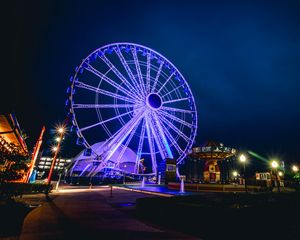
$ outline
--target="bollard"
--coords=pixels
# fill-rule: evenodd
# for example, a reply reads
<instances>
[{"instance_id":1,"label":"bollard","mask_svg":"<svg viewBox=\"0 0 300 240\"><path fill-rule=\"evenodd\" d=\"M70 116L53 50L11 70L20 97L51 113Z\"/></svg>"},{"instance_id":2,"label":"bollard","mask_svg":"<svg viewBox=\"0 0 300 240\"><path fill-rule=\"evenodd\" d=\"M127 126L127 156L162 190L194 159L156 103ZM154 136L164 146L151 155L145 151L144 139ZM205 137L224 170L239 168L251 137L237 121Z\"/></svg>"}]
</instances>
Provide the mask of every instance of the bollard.
<instances>
[{"instance_id":1,"label":"bollard","mask_svg":"<svg viewBox=\"0 0 300 240\"><path fill-rule=\"evenodd\" d=\"M145 186L145 177L143 176L141 184L141 188L144 188Z\"/></svg>"},{"instance_id":2,"label":"bollard","mask_svg":"<svg viewBox=\"0 0 300 240\"><path fill-rule=\"evenodd\" d=\"M180 193L184 193L185 192L184 187L184 179L185 178L181 177L180 189Z\"/></svg>"},{"instance_id":3,"label":"bollard","mask_svg":"<svg viewBox=\"0 0 300 240\"><path fill-rule=\"evenodd\" d=\"M161 183L161 174L159 172L158 179L158 185L162 184Z\"/></svg>"}]
</instances>

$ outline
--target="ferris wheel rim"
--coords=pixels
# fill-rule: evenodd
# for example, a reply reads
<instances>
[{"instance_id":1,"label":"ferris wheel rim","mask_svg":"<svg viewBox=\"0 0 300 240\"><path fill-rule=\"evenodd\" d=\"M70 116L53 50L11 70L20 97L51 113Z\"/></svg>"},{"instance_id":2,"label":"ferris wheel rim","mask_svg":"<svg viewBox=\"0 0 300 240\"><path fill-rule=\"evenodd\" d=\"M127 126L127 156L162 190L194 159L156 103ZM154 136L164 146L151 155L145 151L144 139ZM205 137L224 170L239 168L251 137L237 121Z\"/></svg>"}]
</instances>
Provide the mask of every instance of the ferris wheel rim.
<instances>
[{"instance_id":1,"label":"ferris wheel rim","mask_svg":"<svg viewBox=\"0 0 300 240\"><path fill-rule=\"evenodd\" d=\"M192 124L191 129L191 136L189 137L190 141L186 144L185 148L179 159L177 163L178 165L182 160L187 154L187 153L191 148L196 136L197 128L197 120L198 122L196 106L193 95L189 85L188 84L186 80L183 76L182 74L170 60L156 51L148 47L138 44L126 42L120 42L116 43L113 43L102 46L103 47L98 48L92 52L85 58L82 61L78 68L78 69L82 68L84 63L94 54L102 50L106 49L110 47L126 45L132 46L136 49L138 47L145 49L150 53L154 53L158 57L164 60L176 71L183 80L185 85L187 88L190 95L190 99L192 103L194 109L193 113L195 116L195 120L192 121L196 124ZM73 122L79 131L77 131L77 135L82 138L86 147L91 147L91 146L88 140L87 140L79 127L79 123L77 121L75 114L74 106L73 101L73 94L71 93L70 97L71 103L70 110L74 115ZM78 70L75 72L71 87L73 93L73 90L75 86L74 82L78 74ZM161 106L158 110L162 108L163 106ZM163 107L165 108L169 108L171 107ZM168 101L171 103L172 100Z\"/></svg>"}]
</instances>

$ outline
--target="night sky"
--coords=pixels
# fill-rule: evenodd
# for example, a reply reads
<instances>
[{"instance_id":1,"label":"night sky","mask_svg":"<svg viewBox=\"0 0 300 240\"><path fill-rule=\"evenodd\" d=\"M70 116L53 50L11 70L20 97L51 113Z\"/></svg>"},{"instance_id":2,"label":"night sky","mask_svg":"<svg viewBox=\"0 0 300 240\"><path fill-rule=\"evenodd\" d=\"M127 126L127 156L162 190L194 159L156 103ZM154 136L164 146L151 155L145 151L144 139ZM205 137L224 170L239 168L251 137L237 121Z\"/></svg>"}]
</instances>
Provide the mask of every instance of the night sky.
<instances>
[{"instance_id":1,"label":"night sky","mask_svg":"<svg viewBox=\"0 0 300 240\"><path fill-rule=\"evenodd\" d=\"M23 130L29 135L28 144L31 149L37 138L43 124L49 129L65 118L67 111L65 107L66 92L71 74L84 57L97 48L112 42L129 42L138 43L154 49L169 59L181 72L191 87L198 108L199 122L197 144L201 144L210 139L221 142L228 146L254 151L266 157L277 157L287 162L299 162L300 110L300 1L295 0L265 1L177 1L99 1L16 1L9 6L2 6L4 17L2 32L2 59L0 112L13 111L16 115ZM77 153L79 147L72 147L74 139L69 136L69 141L65 147L65 154L71 156ZM48 148L50 135L48 130L44 149Z\"/></svg>"}]
</instances>

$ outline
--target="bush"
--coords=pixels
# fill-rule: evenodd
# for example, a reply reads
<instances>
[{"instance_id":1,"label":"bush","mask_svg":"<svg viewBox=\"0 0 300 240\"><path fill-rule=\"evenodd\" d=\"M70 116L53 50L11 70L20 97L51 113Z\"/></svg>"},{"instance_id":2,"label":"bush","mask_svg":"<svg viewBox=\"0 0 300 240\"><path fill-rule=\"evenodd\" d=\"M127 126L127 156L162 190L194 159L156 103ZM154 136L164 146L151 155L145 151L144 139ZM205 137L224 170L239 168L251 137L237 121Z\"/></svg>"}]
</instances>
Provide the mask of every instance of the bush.
<instances>
[{"instance_id":1,"label":"bush","mask_svg":"<svg viewBox=\"0 0 300 240\"><path fill-rule=\"evenodd\" d=\"M40 184L20 183L10 182L6 182L4 183L0 183L0 194L1 198L9 198L19 196L23 196L21 195L25 194L44 193L47 194L52 190L52 185L44 184Z\"/></svg>"}]
</instances>

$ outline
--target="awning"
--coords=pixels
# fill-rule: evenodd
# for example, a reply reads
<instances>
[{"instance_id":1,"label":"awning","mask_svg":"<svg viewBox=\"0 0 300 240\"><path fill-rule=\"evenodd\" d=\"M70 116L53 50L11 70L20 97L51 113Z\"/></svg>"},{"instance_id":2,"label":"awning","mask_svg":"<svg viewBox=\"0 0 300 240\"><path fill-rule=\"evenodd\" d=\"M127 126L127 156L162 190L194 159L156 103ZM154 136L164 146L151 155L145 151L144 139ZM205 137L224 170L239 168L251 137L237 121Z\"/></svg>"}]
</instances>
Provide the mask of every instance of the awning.
<instances>
[{"instance_id":1,"label":"awning","mask_svg":"<svg viewBox=\"0 0 300 240\"><path fill-rule=\"evenodd\" d=\"M25 156L28 155L28 151L27 146L22 136L21 130L19 126L18 122L14 114L10 113L12 114L0 114L0 144L8 150L10 151L12 144L14 145L18 152L18 154Z\"/></svg>"}]
</instances>

